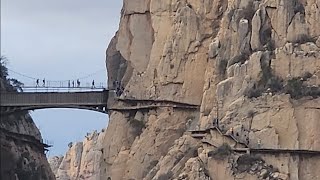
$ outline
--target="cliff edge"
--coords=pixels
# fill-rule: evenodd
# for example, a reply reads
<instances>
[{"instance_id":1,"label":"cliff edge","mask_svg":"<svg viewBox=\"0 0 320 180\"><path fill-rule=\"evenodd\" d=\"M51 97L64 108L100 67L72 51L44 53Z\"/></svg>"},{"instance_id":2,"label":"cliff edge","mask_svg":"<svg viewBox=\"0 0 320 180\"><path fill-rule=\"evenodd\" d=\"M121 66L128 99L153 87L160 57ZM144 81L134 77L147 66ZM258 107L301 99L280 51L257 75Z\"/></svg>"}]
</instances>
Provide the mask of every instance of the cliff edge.
<instances>
[{"instance_id":1,"label":"cliff edge","mask_svg":"<svg viewBox=\"0 0 320 180\"><path fill-rule=\"evenodd\" d=\"M46 146L43 142L40 132L33 121L28 111L24 111L8 114L1 110L0 119L0 179L7 180L51 180L55 179L47 160L45 153ZM19 81L7 78L7 70L4 64L4 60L1 56L0 77L0 91L16 91L19 86Z\"/></svg>"},{"instance_id":2,"label":"cliff edge","mask_svg":"<svg viewBox=\"0 0 320 180\"><path fill-rule=\"evenodd\" d=\"M204 1L188 0L165 1L161 0L124 0L119 30L108 47L106 64L108 69L109 87L121 86L124 90L119 93L118 105L125 107L136 107L123 111L110 111L110 124L106 130L103 146L103 157L101 161L101 179L187 179L232 179L240 177L246 179L319 179L320 175L316 169L320 164L320 157L314 154L310 156L303 153L313 151L320 151L319 134L317 127L320 114L319 82L320 68L320 0L263 0L259 1L247 0L208 0ZM252 150L249 156L240 149ZM261 149L269 149L269 152L261 152Z\"/></svg>"}]
</instances>

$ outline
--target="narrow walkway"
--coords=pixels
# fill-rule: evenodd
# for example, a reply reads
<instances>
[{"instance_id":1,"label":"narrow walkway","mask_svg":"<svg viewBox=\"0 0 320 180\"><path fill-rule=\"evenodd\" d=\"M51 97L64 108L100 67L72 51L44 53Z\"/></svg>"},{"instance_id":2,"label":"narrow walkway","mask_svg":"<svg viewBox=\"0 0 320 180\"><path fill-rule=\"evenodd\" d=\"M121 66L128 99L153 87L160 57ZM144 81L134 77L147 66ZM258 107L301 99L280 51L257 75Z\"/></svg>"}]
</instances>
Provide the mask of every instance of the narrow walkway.
<instances>
[{"instance_id":1,"label":"narrow walkway","mask_svg":"<svg viewBox=\"0 0 320 180\"><path fill-rule=\"evenodd\" d=\"M32 147L33 147L40 152L44 153L42 152L48 151L47 147L48 148L53 146L44 143L37 139L33 136L24 134L17 133L6 130L8 129L0 128L0 134L5 137L3 138L10 139L11 139L15 141L21 141L28 144Z\"/></svg>"},{"instance_id":2,"label":"narrow walkway","mask_svg":"<svg viewBox=\"0 0 320 180\"><path fill-rule=\"evenodd\" d=\"M297 149L285 149L259 148L261 149L254 148L250 148L245 144L238 141L231 135L226 135L221 132L219 128L215 127L214 127L202 130L190 130L191 136L194 138L201 139L202 142L211 146L217 147L218 146L209 141L205 139L206 135L212 130L214 130L218 131L221 136L224 136L230 138L238 144L244 145L246 147L244 148L232 148L233 151L239 153L244 153L263 154L282 154L301 155L305 155L320 156L320 151L315 150Z\"/></svg>"}]
</instances>

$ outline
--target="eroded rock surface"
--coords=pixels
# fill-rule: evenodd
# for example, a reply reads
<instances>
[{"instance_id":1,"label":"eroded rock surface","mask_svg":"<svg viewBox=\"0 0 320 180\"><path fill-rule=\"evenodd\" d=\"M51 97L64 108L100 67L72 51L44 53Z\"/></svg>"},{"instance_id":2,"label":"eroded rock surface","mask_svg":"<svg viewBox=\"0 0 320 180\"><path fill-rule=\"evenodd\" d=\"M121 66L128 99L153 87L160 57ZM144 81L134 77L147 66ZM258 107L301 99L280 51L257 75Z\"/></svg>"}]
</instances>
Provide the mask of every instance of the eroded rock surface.
<instances>
[{"instance_id":1,"label":"eroded rock surface","mask_svg":"<svg viewBox=\"0 0 320 180\"><path fill-rule=\"evenodd\" d=\"M99 132L88 133L85 138L83 142L71 143L69 145L69 149L64 156L59 156L61 157L56 156L49 159L49 162L53 171L55 174L57 180L81 180L79 179L94 180L99 179L100 175L100 161L102 157L102 151L103 153L102 144L105 130L101 132L97 133Z\"/></svg>"},{"instance_id":2,"label":"eroded rock surface","mask_svg":"<svg viewBox=\"0 0 320 180\"><path fill-rule=\"evenodd\" d=\"M141 106L139 108L117 111L110 111L110 121L102 142L103 151L99 166L100 179L147 179L232 179L236 178L251 179L287 179L316 180L320 175L316 168L320 162L318 155L305 155L298 150L320 151L319 143L320 135L317 130L320 111L319 69L320 55L320 0L207 0L203 1L193 0L124 0L119 30L108 47L106 64L108 68L109 84L113 87L114 81L118 81L124 89L119 102L115 102L114 106ZM261 153L258 149L269 149L273 153ZM250 156L244 156L249 147L252 151ZM221 147L230 147L229 151L221 149ZM190 108L186 105L194 105L198 108ZM201 130L190 134L189 130ZM285 152L281 150L291 150L296 153ZM170 105L165 106L168 101Z\"/></svg>"},{"instance_id":3,"label":"eroded rock surface","mask_svg":"<svg viewBox=\"0 0 320 180\"><path fill-rule=\"evenodd\" d=\"M36 126L28 111L21 111L14 113L5 113L1 106L0 119L0 179L7 180L53 180L54 176L49 165L45 154L46 148L39 130ZM0 89L1 93L11 91L16 91L16 88L10 84L10 79L7 78L7 68L4 66L2 57L1 56L0 67Z\"/></svg>"},{"instance_id":4,"label":"eroded rock surface","mask_svg":"<svg viewBox=\"0 0 320 180\"><path fill-rule=\"evenodd\" d=\"M316 0L299 1L275 0L254 1L214 0L203 1L129 0L124 3L119 31L108 48L113 51L107 54L107 62L128 68L108 69L111 80L117 79L122 82L125 90L120 99L151 100L155 103L165 100L188 104L198 105L199 109L176 108L172 107L129 111L125 112L112 112L103 145L104 151L101 163L101 179L175 179L231 179L242 176L248 179L266 178L283 179L318 179L320 174L310 170L306 162L314 165L320 163L318 157L308 158L303 155L281 154L275 155L263 155L264 165L259 165L258 170L250 166L252 173L238 175L232 167L231 157L235 162L237 153L233 152L229 155L229 160L217 160L208 155L224 143L228 143L231 148L245 148L260 148L302 150L320 150L318 144L319 134L316 129L320 105L319 98L319 68L320 2ZM214 123L221 130L220 134L212 130L206 132L205 139L194 139L185 131L192 129L204 130L212 127ZM300 84L303 88L295 90L295 83Z\"/></svg>"}]
</instances>

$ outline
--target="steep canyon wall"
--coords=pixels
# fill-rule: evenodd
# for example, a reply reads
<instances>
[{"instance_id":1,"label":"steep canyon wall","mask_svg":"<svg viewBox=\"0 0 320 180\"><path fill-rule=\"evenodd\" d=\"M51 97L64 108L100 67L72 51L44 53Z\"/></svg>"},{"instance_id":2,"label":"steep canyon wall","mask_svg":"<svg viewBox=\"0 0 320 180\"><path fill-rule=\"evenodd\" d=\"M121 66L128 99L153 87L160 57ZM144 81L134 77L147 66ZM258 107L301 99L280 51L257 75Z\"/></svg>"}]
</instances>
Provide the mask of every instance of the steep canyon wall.
<instances>
[{"instance_id":1,"label":"steep canyon wall","mask_svg":"<svg viewBox=\"0 0 320 180\"><path fill-rule=\"evenodd\" d=\"M246 0L206 0L202 1L184 0L124 0L119 30L107 49L107 62L109 83L111 87L114 80L121 82L125 89L120 98L133 100L142 103L146 100L151 100L156 104L163 101L199 106L195 109L168 107L160 107L153 109L129 110L125 112L111 111L110 122L105 136L103 158L101 162L101 180L110 177L114 179L175 179L232 179L239 176L231 160L237 161L239 155L233 154L226 160L217 160L210 155L218 148L211 144L222 144L226 141L231 147L236 146L235 141L251 148L290 149L319 150L319 134L317 130L318 119L320 114L319 92L320 52L320 0L264 0L260 1ZM315 169L320 162L319 156L312 157L279 153L275 155L263 155L264 167L275 167L252 173L240 173L248 179L255 179L259 177L285 179L319 179L319 174ZM236 140L229 140L211 130L204 137L211 145L191 137L186 130L198 129L203 130L212 127L217 120L219 129L225 134L231 133ZM295 89L294 83L298 83L302 88Z\"/></svg>"},{"instance_id":2,"label":"steep canyon wall","mask_svg":"<svg viewBox=\"0 0 320 180\"><path fill-rule=\"evenodd\" d=\"M315 180L320 179L320 175L316 168L320 166L320 134L318 130L320 111L320 62L320 0L154 0L124 0L119 30L108 46L106 64L108 69L109 87L117 89L115 81L119 81L125 90L113 105L117 107L128 107L128 110L110 111L110 122L105 132L99 134L99 163L91 166L99 167L83 179L92 177L104 180L133 179L137 180L144 179L148 180L179 179L201 180L206 179L266 179ZM78 179L82 171L82 165L78 162L76 168ZM69 169L74 157L62 164ZM259 149L267 149L272 151L262 153ZM245 151L251 148L251 154Z\"/></svg>"}]
</instances>

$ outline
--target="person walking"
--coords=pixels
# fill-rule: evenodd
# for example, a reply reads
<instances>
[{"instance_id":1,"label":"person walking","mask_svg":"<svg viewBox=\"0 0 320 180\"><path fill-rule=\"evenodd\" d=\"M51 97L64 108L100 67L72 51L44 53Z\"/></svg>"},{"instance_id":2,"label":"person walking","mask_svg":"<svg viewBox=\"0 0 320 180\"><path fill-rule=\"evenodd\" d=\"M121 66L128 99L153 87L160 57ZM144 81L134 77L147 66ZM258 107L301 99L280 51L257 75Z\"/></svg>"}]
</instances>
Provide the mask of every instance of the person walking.
<instances>
[{"instance_id":1,"label":"person walking","mask_svg":"<svg viewBox=\"0 0 320 180\"><path fill-rule=\"evenodd\" d=\"M77 87L80 87L80 82L78 78L77 83Z\"/></svg>"},{"instance_id":2,"label":"person walking","mask_svg":"<svg viewBox=\"0 0 320 180\"><path fill-rule=\"evenodd\" d=\"M70 88L70 80L68 80L68 88Z\"/></svg>"},{"instance_id":3,"label":"person walking","mask_svg":"<svg viewBox=\"0 0 320 180\"><path fill-rule=\"evenodd\" d=\"M43 87L45 87L45 79L43 79Z\"/></svg>"},{"instance_id":4,"label":"person walking","mask_svg":"<svg viewBox=\"0 0 320 180\"><path fill-rule=\"evenodd\" d=\"M75 87L75 83L73 79L72 83L72 87Z\"/></svg>"},{"instance_id":5,"label":"person walking","mask_svg":"<svg viewBox=\"0 0 320 180\"><path fill-rule=\"evenodd\" d=\"M258 149L261 149L261 139L258 139Z\"/></svg>"},{"instance_id":6,"label":"person walking","mask_svg":"<svg viewBox=\"0 0 320 180\"><path fill-rule=\"evenodd\" d=\"M36 82L36 87L40 86L39 85L39 79L37 79Z\"/></svg>"},{"instance_id":7,"label":"person walking","mask_svg":"<svg viewBox=\"0 0 320 180\"><path fill-rule=\"evenodd\" d=\"M92 84L92 88L95 88L95 81L93 79Z\"/></svg>"}]
</instances>

